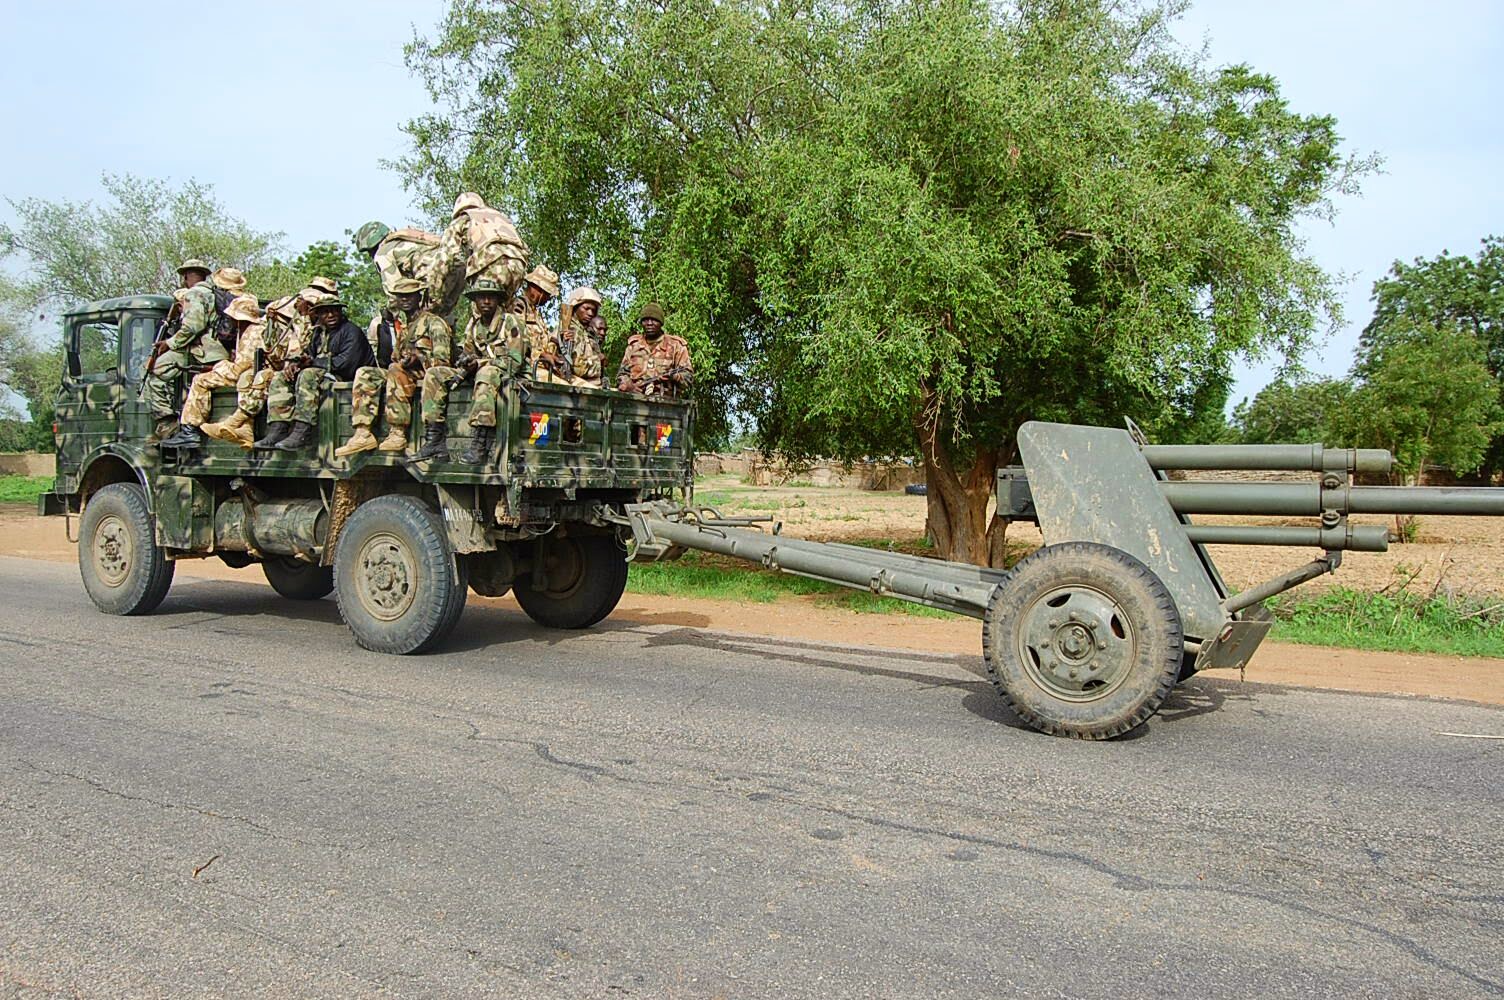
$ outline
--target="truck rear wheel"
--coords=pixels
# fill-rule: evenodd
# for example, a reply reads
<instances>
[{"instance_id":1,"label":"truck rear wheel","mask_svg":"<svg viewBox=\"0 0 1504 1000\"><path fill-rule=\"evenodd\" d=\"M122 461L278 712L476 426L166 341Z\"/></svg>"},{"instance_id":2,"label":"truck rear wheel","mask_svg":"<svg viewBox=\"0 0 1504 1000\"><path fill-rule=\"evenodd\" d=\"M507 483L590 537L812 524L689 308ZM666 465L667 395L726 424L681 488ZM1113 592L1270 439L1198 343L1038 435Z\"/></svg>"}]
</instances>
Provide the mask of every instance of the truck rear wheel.
<instances>
[{"instance_id":1,"label":"truck rear wheel","mask_svg":"<svg viewBox=\"0 0 1504 1000\"><path fill-rule=\"evenodd\" d=\"M1150 719L1178 680L1183 658L1183 633L1177 607L1163 582L1139 560L1120 550L1096 543L1076 542L1047 546L1020 562L995 589L984 618L983 643L987 670L1002 698L1025 722L1046 733L1082 739L1106 739L1129 732Z\"/></svg>"},{"instance_id":2,"label":"truck rear wheel","mask_svg":"<svg viewBox=\"0 0 1504 1000\"><path fill-rule=\"evenodd\" d=\"M88 499L80 522L79 551L80 570L86 593L102 612L123 616L149 613L161 603L170 588L175 568L155 541L150 514L142 487L134 483L116 483L102 487Z\"/></svg>"},{"instance_id":3,"label":"truck rear wheel","mask_svg":"<svg viewBox=\"0 0 1504 1000\"><path fill-rule=\"evenodd\" d=\"M340 531L334 558L335 591L340 613L361 647L376 651L403 654L422 652L438 643L453 629L464 607L468 585L463 564L456 558L439 515L416 498L390 494L361 504L349 517Z\"/></svg>"},{"instance_id":4,"label":"truck rear wheel","mask_svg":"<svg viewBox=\"0 0 1504 1000\"><path fill-rule=\"evenodd\" d=\"M514 596L526 614L539 624L557 629L583 629L598 623L613 611L624 592L628 570L625 553L613 535L586 535L539 540L533 562L542 564L543 573L532 572L518 579L513 588ZM537 588L534 581L541 577L543 588Z\"/></svg>"},{"instance_id":5,"label":"truck rear wheel","mask_svg":"<svg viewBox=\"0 0 1504 1000\"><path fill-rule=\"evenodd\" d=\"M332 567L321 566L286 557L270 557L262 563L262 568L269 583L278 594L287 599L308 601L322 599L334 589L334 571Z\"/></svg>"}]
</instances>

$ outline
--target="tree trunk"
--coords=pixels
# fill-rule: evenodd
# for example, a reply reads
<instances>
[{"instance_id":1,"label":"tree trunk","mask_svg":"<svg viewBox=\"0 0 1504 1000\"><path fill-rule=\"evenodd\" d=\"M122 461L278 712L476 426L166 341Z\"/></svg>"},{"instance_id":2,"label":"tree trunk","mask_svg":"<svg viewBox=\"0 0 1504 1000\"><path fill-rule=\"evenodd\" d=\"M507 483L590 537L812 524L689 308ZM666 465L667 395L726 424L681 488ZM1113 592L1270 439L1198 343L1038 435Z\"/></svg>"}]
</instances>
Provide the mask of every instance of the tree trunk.
<instances>
[{"instance_id":1,"label":"tree trunk","mask_svg":"<svg viewBox=\"0 0 1504 1000\"><path fill-rule=\"evenodd\" d=\"M941 437L938 409L932 396L927 395L924 407L915 419L927 488L927 530L939 556L945 560L984 565L1001 565L1003 529L998 529L998 520L989 528L987 513L998 457L997 449L980 449L968 468L958 470L947 444ZM990 544L995 533L997 545Z\"/></svg>"}]
</instances>

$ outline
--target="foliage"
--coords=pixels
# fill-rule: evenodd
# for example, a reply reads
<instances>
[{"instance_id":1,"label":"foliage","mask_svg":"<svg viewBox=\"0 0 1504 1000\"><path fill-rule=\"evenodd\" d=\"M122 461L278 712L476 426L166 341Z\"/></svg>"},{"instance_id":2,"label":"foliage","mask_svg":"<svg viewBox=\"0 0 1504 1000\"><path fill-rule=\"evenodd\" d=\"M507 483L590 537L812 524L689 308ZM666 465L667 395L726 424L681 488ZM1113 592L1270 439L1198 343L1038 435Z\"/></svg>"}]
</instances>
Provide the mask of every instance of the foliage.
<instances>
[{"instance_id":1,"label":"foliage","mask_svg":"<svg viewBox=\"0 0 1504 1000\"><path fill-rule=\"evenodd\" d=\"M1443 593L1420 594L1402 587L1395 591L1368 592L1338 587L1308 595L1283 595L1268 602L1277 620L1272 636L1276 641L1385 651L1435 653L1470 656L1504 657L1504 599Z\"/></svg>"},{"instance_id":2,"label":"foliage","mask_svg":"<svg viewBox=\"0 0 1504 1000\"><path fill-rule=\"evenodd\" d=\"M0 403L0 451L52 450L53 445L52 429L53 400L62 375L63 361L60 344L49 348L40 347L24 332L13 318L0 311L0 390L20 398L26 403L27 416L23 417L14 407Z\"/></svg>"},{"instance_id":3,"label":"foliage","mask_svg":"<svg viewBox=\"0 0 1504 1000\"><path fill-rule=\"evenodd\" d=\"M54 483L54 476L41 476L31 477L12 475L0 476L0 503L26 503L35 505L39 496L52 491Z\"/></svg>"},{"instance_id":4,"label":"foliage","mask_svg":"<svg viewBox=\"0 0 1504 1000\"><path fill-rule=\"evenodd\" d=\"M363 327L382 305L383 296L379 273L372 262L364 255L357 253L349 242L318 241L312 244L290 261L276 259L255 268L247 275L248 285L260 297L270 299L292 294L307 286L308 281L315 277L327 277L336 281L350 318Z\"/></svg>"},{"instance_id":5,"label":"foliage","mask_svg":"<svg viewBox=\"0 0 1504 1000\"><path fill-rule=\"evenodd\" d=\"M1250 401L1246 399L1234 409L1232 421L1236 441L1247 444L1298 443L1337 443L1337 435L1333 429L1353 390L1352 383L1346 379L1312 378L1299 374L1278 378L1263 389Z\"/></svg>"},{"instance_id":6,"label":"foliage","mask_svg":"<svg viewBox=\"0 0 1504 1000\"><path fill-rule=\"evenodd\" d=\"M1115 423L1125 413L1172 439L1219 411L1234 356L1270 349L1295 354L1336 307L1329 280L1304 253L1293 227L1301 217L1328 212L1329 192L1349 189L1368 164L1342 157L1333 119L1291 112L1272 78L1240 66L1215 71L1176 50L1167 30L1174 4L1127 8L1101 0L843 4L814 0L771 6L740 0L585 0L572 4L489 4L454 0L435 34L409 45L408 63L425 78L440 110L407 124L413 150L399 166L435 210L460 187L514 208L536 252L567 275L588 276L627 299L661 298L695 354L702 423L714 425L734 409L752 415L762 444L794 456L921 452L927 466L931 528L948 556L987 562L986 502L995 465L1009 457L1015 428L1029 417Z\"/></svg>"},{"instance_id":7,"label":"foliage","mask_svg":"<svg viewBox=\"0 0 1504 1000\"><path fill-rule=\"evenodd\" d=\"M187 257L198 257L218 266L235 266L247 271L270 261L282 234L259 232L225 212L208 185L191 180L178 187L160 180L105 174L101 181L109 200L104 204L26 198L9 202L17 217L15 225L0 225L0 260L20 257L24 267L23 277L7 289L8 302L30 312L57 311L82 302L133 293L169 293L180 284L175 268Z\"/></svg>"},{"instance_id":8,"label":"foliage","mask_svg":"<svg viewBox=\"0 0 1504 1000\"><path fill-rule=\"evenodd\" d=\"M1414 482L1425 464L1436 463L1461 473L1478 469L1493 438L1503 430L1498 383L1486 366L1483 346L1472 332L1454 325L1438 326L1400 319L1387 325L1385 338L1365 340L1353 372L1359 381L1331 423L1343 445L1384 448L1394 454L1397 471L1406 482Z\"/></svg>"},{"instance_id":9,"label":"foliage","mask_svg":"<svg viewBox=\"0 0 1504 1000\"><path fill-rule=\"evenodd\" d=\"M1455 256L1445 252L1432 259L1416 258L1411 265L1396 261L1387 276L1375 283L1373 290L1374 315L1364 330L1359 349L1364 356L1374 355L1395 339L1406 339L1417 326L1455 327L1472 334L1482 346L1485 363L1504 393L1504 238L1486 236L1477 257ZM1504 469L1504 432L1496 431L1481 465L1486 475Z\"/></svg>"}]
</instances>

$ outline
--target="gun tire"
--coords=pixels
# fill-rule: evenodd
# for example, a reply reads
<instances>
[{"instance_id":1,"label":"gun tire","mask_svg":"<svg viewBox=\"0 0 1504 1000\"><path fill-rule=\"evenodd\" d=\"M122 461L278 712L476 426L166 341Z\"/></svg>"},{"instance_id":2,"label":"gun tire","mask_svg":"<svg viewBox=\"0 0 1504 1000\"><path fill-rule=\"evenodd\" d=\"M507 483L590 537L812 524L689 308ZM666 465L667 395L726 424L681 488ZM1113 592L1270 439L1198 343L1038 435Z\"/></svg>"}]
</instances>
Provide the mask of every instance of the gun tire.
<instances>
[{"instance_id":1,"label":"gun tire","mask_svg":"<svg viewBox=\"0 0 1504 1000\"><path fill-rule=\"evenodd\" d=\"M614 535L584 535L540 540L533 559L545 561L545 589L535 589L531 573L518 579L513 588L514 596L526 614L539 624L555 629L583 629L598 623L613 611L624 592L628 569L625 550Z\"/></svg>"},{"instance_id":2,"label":"gun tire","mask_svg":"<svg viewBox=\"0 0 1504 1000\"><path fill-rule=\"evenodd\" d=\"M414 497L390 494L361 504L349 517L340 531L334 558L334 590L341 615L360 646L380 653L407 654L424 652L442 641L458 622L469 589L464 567L453 551L438 513Z\"/></svg>"},{"instance_id":3,"label":"gun tire","mask_svg":"<svg viewBox=\"0 0 1504 1000\"><path fill-rule=\"evenodd\" d=\"M1183 662L1183 631L1177 607L1163 582L1139 560L1121 550L1095 543L1074 542L1044 547L1018 564L994 590L983 621L984 658L990 679L1005 702L1025 722L1044 733L1086 740L1109 739L1132 731L1153 716L1178 680Z\"/></svg>"},{"instance_id":4,"label":"gun tire","mask_svg":"<svg viewBox=\"0 0 1504 1000\"><path fill-rule=\"evenodd\" d=\"M322 599L334 590L334 571L332 567L321 566L286 557L270 557L262 563L263 572L272 588L281 596L290 600L308 601Z\"/></svg>"},{"instance_id":5,"label":"gun tire","mask_svg":"<svg viewBox=\"0 0 1504 1000\"><path fill-rule=\"evenodd\" d=\"M81 518L79 540L79 564L84 587L93 603L104 613L125 616L147 614L160 605L172 583L175 566L156 543L144 489L136 483L114 483L101 488L89 498Z\"/></svg>"}]
</instances>

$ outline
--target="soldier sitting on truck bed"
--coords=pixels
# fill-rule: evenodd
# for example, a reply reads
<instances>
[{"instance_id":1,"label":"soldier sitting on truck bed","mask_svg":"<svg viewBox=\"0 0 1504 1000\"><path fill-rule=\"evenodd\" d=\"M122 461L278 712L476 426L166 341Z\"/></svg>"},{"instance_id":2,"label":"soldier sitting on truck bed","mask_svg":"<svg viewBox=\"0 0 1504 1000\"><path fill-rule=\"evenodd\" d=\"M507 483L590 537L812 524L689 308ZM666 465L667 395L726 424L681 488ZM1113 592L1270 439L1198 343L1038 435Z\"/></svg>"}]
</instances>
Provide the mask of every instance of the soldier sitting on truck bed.
<instances>
[{"instance_id":1,"label":"soldier sitting on truck bed","mask_svg":"<svg viewBox=\"0 0 1504 1000\"><path fill-rule=\"evenodd\" d=\"M157 342L154 356L148 363L141 391L155 421L155 430L146 440L146 444L156 444L169 435L177 420L176 394L178 386L189 369L198 366L211 366L227 357L227 351L215 336L214 321L216 313L214 292L208 279L212 269L199 259L188 259L178 269L186 294L182 296L175 329L164 339Z\"/></svg>"},{"instance_id":2,"label":"soldier sitting on truck bed","mask_svg":"<svg viewBox=\"0 0 1504 1000\"><path fill-rule=\"evenodd\" d=\"M461 354L454 367L435 365L426 370L422 391L422 416L425 427L425 440L416 457L420 460L448 461L447 436L447 406L449 391L473 376L474 390L468 420L474 434L460 461L474 466L483 463L491 452L498 418L500 384L519 375L523 369L527 348L526 328L521 316L501 309L508 290L493 278L477 278L463 294L472 302L472 312L461 339Z\"/></svg>"},{"instance_id":3,"label":"soldier sitting on truck bed","mask_svg":"<svg viewBox=\"0 0 1504 1000\"><path fill-rule=\"evenodd\" d=\"M255 297L248 295L235 297L225 313L237 325L234 356L218 362L209 371L198 374L193 378L181 415L181 428L159 444L163 448L197 448L203 441L199 430L209 415L212 389L221 387L239 386L243 379L248 387L252 377L256 354L263 348L264 325ZM224 425L231 439L248 449L253 440L246 420L237 421L233 418Z\"/></svg>"},{"instance_id":4,"label":"soldier sitting on truck bed","mask_svg":"<svg viewBox=\"0 0 1504 1000\"><path fill-rule=\"evenodd\" d=\"M343 457L379 447L381 451L397 452L405 450L411 418L411 402L427 367L434 365L448 366L453 362L452 332L446 320L425 308L423 284L416 279L402 278L393 284L393 306L395 334L391 363L385 371L373 365L361 368L355 375L352 393L351 419L355 429L350 439L334 452L337 457ZM385 389L385 416L388 429L386 438L379 443L371 431L384 385Z\"/></svg>"},{"instance_id":5,"label":"soldier sitting on truck bed","mask_svg":"<svg viewBox=\"0 0 1504 1000\"><path fill-rule=\"evenodd\" d=\"M571 375L571 384L582 387L605 388L603 343L596 338L590 325L598 316L602 300L599 292L587 285L572 290L569 297L570 323L560 333L564 355L569 362Z\"/></svg>"},{"instance_id":6,"label":"soldier sitting on truck bed","mask_svg":"<svg viewBox=\"0 0 1504 1000\"><path fill-rule=\"evenodd\" d=\"M528 366L530 375L535 381L568 383L570 375L569 364L564 355L561 341L539 312L540 308L559 293L558 275L546 266L538 265L525 277L521 294L514 303L514 312L519 309L526 327L528 343Z\"/></svg>"},{"instance_id":7,"label":"soldier sitting on truck bed","mask_svg":"<svg viewBox=\"0 0 1504 1000\"><path fill-rule=\"evenodd\" d=\"M260 367L241 375L237 383L237 409L226 421L205 423L199 428L205 435L250 449L254 443L253 425L255 416L264 408L271 380L280 370L288 357L300 356L305 339L311 332L311 325L306 318L313 298L323 292L314 292L311 283L303 292L275 300L267 306L262 318ZM287 395L290 406L290 389Z\"/></svg>"},{"instance_id":8,"label":"soldier sitting on truck bed","mask_svg":"<svg viewBox=\"0 0 1504 1000\"><path fill-rule=\"evenodd\" d=\"M313 441L321 383L326 373L337 381L351 381L360 368L371 364L374 359L364 333L345 317L343 304L336 296L322 295L313 302L313 328L310 342L304 345L301 356L289 358L273 377L268 389L268 433L254 444L255 448L294 452Z\"/></svg>"},{"instance_id":9,"label":"soldier sitting on truck bed","mask_svg":"<svg viewBox=\"0 0 1504 1000\"><path fill-rule=\"evenodd\" d=\"M643 309L640 316L641 332L632 335L628 342L618 374L618 390L675 399L687 394L691 380L691 361L686 342L681 338L663 331L664 312L657 302L650 302Z\"/></svg>"}]
</instances>

